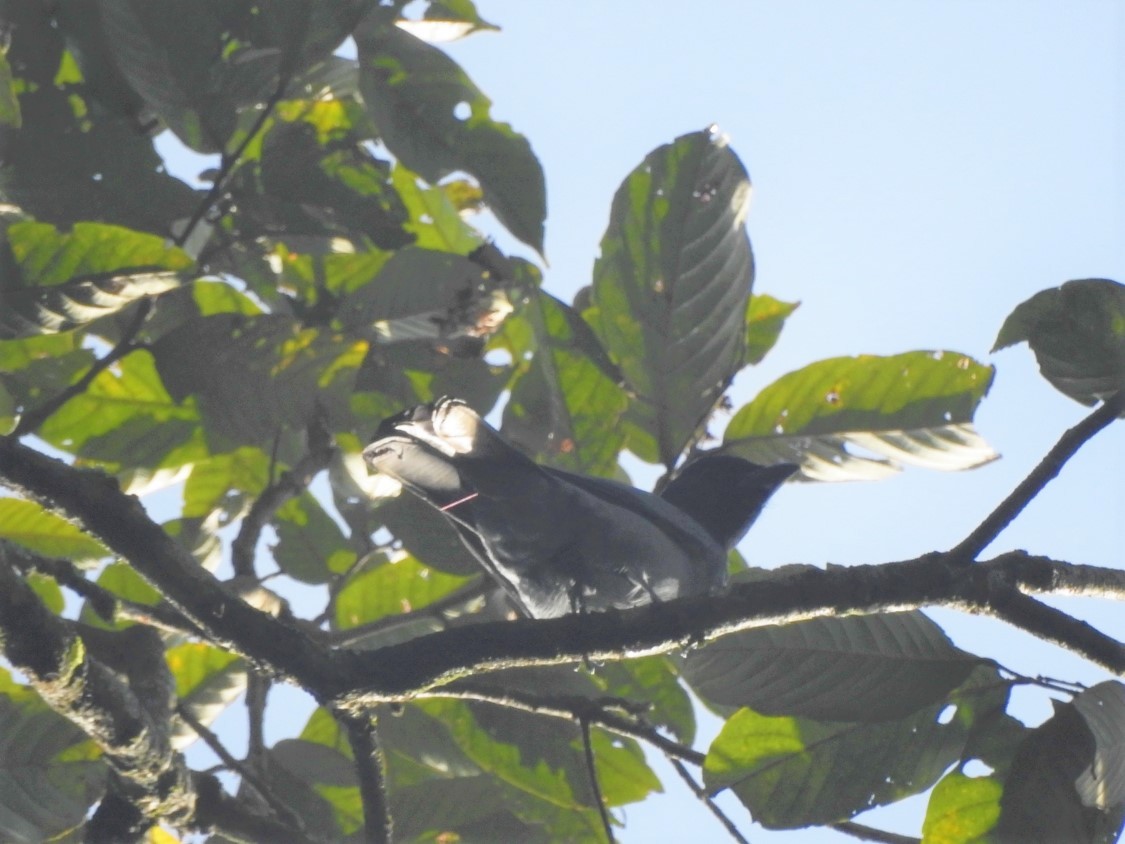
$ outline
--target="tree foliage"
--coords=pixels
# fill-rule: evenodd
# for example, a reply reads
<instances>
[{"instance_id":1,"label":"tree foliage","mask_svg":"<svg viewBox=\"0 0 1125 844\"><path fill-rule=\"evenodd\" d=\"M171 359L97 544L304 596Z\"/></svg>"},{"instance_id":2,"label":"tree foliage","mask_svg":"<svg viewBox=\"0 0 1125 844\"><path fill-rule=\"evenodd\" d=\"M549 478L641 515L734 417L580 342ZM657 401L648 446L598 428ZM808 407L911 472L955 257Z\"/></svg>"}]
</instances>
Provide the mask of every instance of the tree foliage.
<instances>
[{"instance_id":1,"label":"tree foliage","mask_svg":"<svg viewBox=\"0 0 1125 844\"><path fill-rule=\"evenodd\" d=\"M802 482L878 479L909 466L967 470L997 457L971 424L994 369L951 349L820 360L782 377L734 412L719 442L711 429L734 376L764 359L797 306L754 289L754 260L743 220L751 183L741 160L715 126L659 144L620 183L590 285L568 304L545 290L537 264L503 254L469 222L485 205L514 237L542 255L546 181L528 140L490 115L490 100L432 39L490 28L468 0L429 0L420 19L403 20L404 2L6 3L7 50L0 60L0 483L0 636L9 668L0 671L0 831L3 840L142 840L154 825L224 841L388 841L476 841L587 841L611 839L616 809L662 790L643 750L667 755L703 802L729 789L758 824L784 830L820 824L864 836L855 814L930 790L922 841L1115 841L1125 816L1125 685L1064 688L1053 718L1031 730L1007 712L1013 687L1036 682L958 648L919 608L944 605L994 615L1122 674L1125 646L1033 597L1051 591L1125 598L1125 573L1016 553L981 561L978 555L1084 442L1119 416L1125 404L1125 287L1105 279L1070 281L1014 308L995 345L1028 342L1052 385L1095 411L959 546L908 561L843 569L748 570L735 553L729 593L624 612L543 621L515 620L439 516L364 469L358 454L385 416L449 393L500 415L504 435L543 463L618 478L623 451L673 473L689 455L708 447L764 463L799 462ZM269 688L284 681L301 687L319 704L307 722L270 746L261 735ZM197 188L169 173L152 140L163 131L217 160ZM250 727L247 754L236 759L208 726L244 698ZM181 751L202 739L240 786L188 766ZM691 692L726 723L710 747L698 747ZM176 503L146 511L134 496L171 487Z\"/></svg>"}]
</instances>

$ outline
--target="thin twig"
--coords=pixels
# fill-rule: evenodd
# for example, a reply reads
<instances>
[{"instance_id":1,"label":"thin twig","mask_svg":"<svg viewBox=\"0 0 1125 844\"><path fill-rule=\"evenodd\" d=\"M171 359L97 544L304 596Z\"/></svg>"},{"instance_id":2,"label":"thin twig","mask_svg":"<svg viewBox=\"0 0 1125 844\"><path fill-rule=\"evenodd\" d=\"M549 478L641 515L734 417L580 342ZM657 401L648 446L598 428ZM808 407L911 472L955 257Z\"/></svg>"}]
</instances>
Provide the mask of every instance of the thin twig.
<instances>
[{"instance_id":1,"label":"thin twig","mask_svg":"<svg viewBox=\"0 0 1125 844\"><path fill-rule=\"evenodd\" d=\"M851 836L863 841L875 842L879 844L921 844L921 840L917 838L881 830L851 821L846 821L832 824L831 828L837 831Z\"/></svg>"},{"instance_id":2,"label":"thin twig","mask_svg":"<svg viewBox=\"0 0 1125 844\"><path fill-rule=\"evenodd\" d=\"M1115 420L1125 408L1125 390L1109 398L1078 424L1066 431L1048 453L1007 498L962 541L948 553L965 563L972 562L1060 471L1066 463L1085 443Z\"/></svg>"},{"instance_id":3,"label":"thin twig","mask_svg":"<svg viewBox=\"0 0 1125 844\"><path fill-rule=\"evenodd\" d=\"M33 433L52 415L72 398L84 392L98 375L136 348L135 338L152 309L152 299L144 298L139 303L133 319L115 346L103 357L95 361L79 380L38 406L29 410L22 415L9 436L17 438Z\"/></svg>"},{"instance_id":4,"label":"thin twig","mask_svg":"<svg viewBox=\"0 0 1125 844\"><path fill-rule=\"evenodd\" d=\"M140 604L123 598L87 579L70 561L43 557L25 549L0 540L0 558L6 558L23 573L35 571L52 578L62 586L69 589L87 600L92 609L105 620L124 619L138 622L167 632L180 633L200 638L207 638L204 630L169 604L163 602L155 605Z\"/></svg>"},{"instance_id":5,"label":"thin twig","mask_svg":"<svg viewBox=\"0 0 1125 844\"><path fill-rule=\"evenodd\" d=\"M330 442L322 447L314 447L292 469L285 472L259 495L244 518L238 534L231 546L233 569L236 577L255 577L254 562L254 552L261 533L268 521L285 502L304 491L317 473L327 467L335 450Z\"/></svg>"},{"instance_id":6,"label":"thin twig","mask_svg":"<svg viewBox=\"0 0 1125 844\"><path fill-rule=\"evenodd\" d=\"M255 770L234 757L221 742L217 735L195 718L185 706L180 703L177 707L177 714L204 742L229 770L233 771L249 786L255 790L270 807L280 820L294 827L303 833L305 829L302 819L282 800L275 794L266 782L259 777Z\"/></svg>"},{"instance_id":7,"label":"thin twig","mask_svg":"<svg viewBox=\"0 0 1125 844\"><path fill-rule=\"evenodd\" d=\"M749 840L743 836L734 823L718 805L702 786L693 777L681 761L673 756L666 756L669 762L681 778L689 787L697 798L706 806L725 828L732 839L740 844L749 844Z\"/></svg>"},{"instance_id":8,"label":"thin twig","mask_svg":"<svg viewBox=\"0 0 1125 844\"><path fill-rule=\"evenodd\" d=\"M579 718L579 724L581 731L583 748L587 774L606 837L609 844L615 844L615 837L613 832L612 823L600 785L597 774L596 764L593 752L590 722L587 718Z\"/></svg>"},{"instance_id":9,"label":"thin twig","mask_svg":"<svg viewBox=\"0 0 1125 844\"><path fill-rule=\"evenodd\" d=\"M497 691L462 682L420 692L417 698L447 698L473 700L541 715L575 721L585 719L610 731L651 744L666 754L701 767L705 757L702 753L666 737L653 727L636 720L637 712L641 707L635 703L614 698L602 699L557 696L545 697L509 690ZM626 711L631 717L620 715L614 709Z\"/></svg>"},{"instance_id":10,"label":"thin twig","mask_svg":"<svg viewBox=\"0 0 1125 844\"><path fill-rule=\"evenodd\" d=\"M283 98L290 81L290 74L281 74L276 90L262 106L262 110L245 136L233 152L222 154L219 169L210 189L198 205L182 231L172 241L181 248L190 238L195 229L215 204L224 191L234 168L246 150L266 124L276 106Z\"/></svg>"},{"instance_id":11,"label":"thin twig","mask_svg":"<svg viewBox=\"0 0 1125 844\"><path fill-rule=\"evenodd\" d=\"M364 813L364 835L362 840L370 844L390 844L393 837L393 825L387 799L385 776L385 760L379 744L373 719L364 715L350 715L338 711L334 714L346 729L354 759Z\"/></svg>"}]
</instances>

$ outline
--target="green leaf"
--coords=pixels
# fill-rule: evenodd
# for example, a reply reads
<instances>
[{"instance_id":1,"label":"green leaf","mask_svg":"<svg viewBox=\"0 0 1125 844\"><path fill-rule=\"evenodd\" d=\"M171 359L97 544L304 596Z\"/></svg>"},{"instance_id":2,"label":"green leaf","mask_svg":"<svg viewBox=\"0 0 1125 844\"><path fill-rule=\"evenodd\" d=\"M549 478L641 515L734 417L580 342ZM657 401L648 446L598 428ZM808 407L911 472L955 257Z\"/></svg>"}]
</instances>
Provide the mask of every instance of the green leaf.
<instances>
[{"instance_id":1,"label":"green leaf","mask_svg":"<svg viewBox=\"0 0 1125 844\"><path fill-rule=\"evenodd\" d=\"M1108 681L1088 689L1068 705L1054 700L1055 714L1027 735L1018 749L1006 777L995 838L1001 842L1066 842L1108 844L1116 841L1125 820L1125 805L1122 801L1123 744L1121 723L1125 717L1125 696L1118 681Z\"/></svg>"},{"instance_id":2,"label":"green leaf","mask_svg":"<svg viewBox=\"0 0 1125 844\"><path fill-rule=\"evenodd\" d=\"M7 56L21 89L20 104L24 119L22 128L5 132L4 168L0 168L0 196L42 221L62 225L97 219L171 237L174 221L190 216L201 195L166 172L149 136L138 129L135 102L126 102L111 91L110 77L119 78L117 72L91 74L90 82L96 89L87 89L71 55L64 52L63 35L52 16L28 4L13 4L4 12L14 37ZM87 99L94 96L111 98L108 108ZM93 4L62 4L67 8Z\"/></svg>"},{"instance_id":3,"label":"green leaf","mask_svg":"<svg viewBox=\"0 0 1125 844\"><path fill-rule=\"evenodd\" d=\"M91 565L110 555L110 551L98 541L64 519L46 510L35 502L12 498L0 498L0 536L44 556L67 558L84 565Z\"/></svg>"},{"instance_id":4,"label":"green leaf","mask_svg":"<svg viewBox=\"0 0 1125 844\"><path fill-rule=\"evenodd\" d=\"M0 382L0 436L8 435L14 428L17 421L18 407L16 399L9 393L2 382Z\"/></svg>"},{"instance_id":5,"label":"green leaf","mask_svg":"<svg viewBox=\"0 0 1125 844\"><path fill-rule=\"evenodd\" d=\"M753 278L753 258L744 223L751 186L745 168L716 130L687 134L653 151L626 179L615 194L609 223L594 270L593 307L584 314L637 397L631 411L639 425L656 439L661 462L670 467L696 436L744 361L746 333L745 316Z\"/></svg>"},{"instance_id":6,"label":"green leaf","mask_svg":"<svg viewBox=\"0 0 1125 844\"><path fill-rule=\"evenodd\" d=\"M958 353L917 351L887 357L865 356L826 359L784 376L762 390L753 401L739 409L725 430L723 450L758 463L799 462L805 477L816 480L875 479L899 471L902 463L949 471L973 468L997 458L971 424L972 415L991 384L994 370ZM848 445L874 453L875 457L866 457L849 450Z\"/></svg>"},{"instance_id":7,"label":"green leaf","mask_svg":"<svg viewBox=\"0 0 1125 844\"><path fill-rule=\"evenodd\" d=\"M799 302L784 302L766 294L756 294L751 296L746 312L746 328L745 363L753 365L760 363L775 344L787 319L799 306Z\"/></svg>"},{"instance_id":8,"label":"green leaf","mask_svg":"<svg viewBox=\"0 0 1125 844\"><path fill-rule=\"evenodd\" d=\"M1093 405L1125 389L1125 285L1106 279L1085 279L1067 282L1059 287L1041 291L1017 307L1007 318L998 335L993 351L1026 341L1034 352L1042 375L1057 389L1082 404Z\"/></svg>"},{"instance_id":9,"label":"green leaf","mask_svg":"<svg viewBox=\"0 0 1125 844\"><path fill-rule=\"evenodd\" d=\"M442 721L462 752L483 770L492 774L507 786L506 792L523 807L516 812L526 820L525 812L547 812L541 816L560 820L568 816L569 822L561 829L565 836L570 831L569 840L599 840L597 834L600 823L590 803L585 767L579 748L567 745L559 759L558 726L514 710L504 710L490 719L488 731L482 727L478 719L486 710L453 700L429 700L417 704L424 712ZM531 733L527 733L529 720L536 725ZM528 739L527 745L518 743L521 735Z\"/></svg>"},{"instance_id":10,"label":"green leaf","mask_svg":"<svg viewBox=\"0 0 1125 844\"><path fill-rule=\"evenodd\" d=\"M542 254L546 199L543 172L526 139L507 125L490 118L491 103L451 58L396 26L366 27L355 32L360 66L360 89L382 138L395 157L432 184L455 171L465 171L479 180L487 205L513 235Z\"/></svg>"},{"instance_id":11,"label":"green leaf","mask_svg":"<svg viewBox=\"0 0 1125 844\"><path fill-rule=\"evenodd\" d=\"M229 513L238 513L246 503L243 498L247 495L256 497L269 483L270 457L258 448L243 447L224 454L215 455L196 464L184 485L183 517L192 518L205 518L220 507Z\"/></svg>"},{"instance_id":12,"label":"green leaf","mask_svg":"<svg viewBox=\"0 0 1125 844\"><path fill-rule=\"evenodd\" d=\"M922 844L970 844L981 841L984 835L993 828L1000 814L1000 799L1003 789L1001 783L991 777L970 777L955 771L941 779L931 793L922 829Z\"/></svg>"},{"instance_id":13,"label":"green leaf","mask_svg":"<svg viewBox=\"0 0 1125 844\"><path fill-rule=\"evenodd\" d=\"M192 286L192 296L201 317L221 313L234 313L249 316L260 314L262 310L255 302L243 293L225 282L206 280L196 280Z\"/></svg>"},{"instance_id":14,"label":"green leaf","mask_svg":"<svg viewBox=\"0 0 1125 844\"><path fill-rule=\"evenodd\" d=\"M875 615L815 619L795 624L757 628L725 636L685 655L680 663L685 678L704 702L725 707L748 707L764 715L802 717L820 720L875 722L902 718L944 697L965 680L979 660L953 646L942 630L919 611Z\"/></svg>"},{"instance_id":15,"label":"green leaf","mask_svg":"<svg viewBox=\"0 0 1125 844\"><path fill-rule=\"evenodd\" d=\"M180 704L198 721L205 726L210 726L226 708L245 692L247 680L246 664L242 658L204 643L186 643L168 649L165 656L176 685L176 693ZM199 737L194 730L177 719L174 723L173 747L183 749Z\"/></svg>"},{"instance_id":16,"label":"green leaf","mask_svg":"<svg viewBox=\"0 0 1125 844\"><path fill-rule=\"evenodd\" d=\"M94 358L93 351L81 347L81 338L74 334L42 335L18 340L0 341L0 382L15 401L17 410L21 413L48 400L75 381L92 365Z\"/></svg>"},{"instance_id":17,"label":"green leaf","mask_svg":"<svg viewBox=\"0 0 1125 844\"><path fill-rule=\"evenodd\" d=\"M1095 745L1094 759L1082 772L1075 783L1083 804L1105 810L1125 805L1125 685L1117 681L1104 681L1084 691L1074 701L1074 707L1083 718L1094 739Z\"/></svg>"},{"instance_id":18,"label":"green leaf","mask_svg":"<svg viewBox=\"0 0 1125 844\"><path fill-rule=\"evenodd\" d=\"M14 85L13 75L5 53L0 52L0 124L16 128L20 127L22 121L18 99Z\"/></svg>"},{"instance_id":19,"label":"green leaf","mask_svg":"<svg viewBox=\"0 0 1125 844\"><path fill-rule=\"evenodd\" d=\"M946 701L929 706L904 719L876 723L834 722L762 715L744 708L729 719L709 749L704 766L704 779L711 794L730 787L750 810L757 822L770 829L792 828L838 821L878 805L883 805L926 790L941 777L946 768L960 757L973 722L1005 704L1008 689L993 668L979 668L965 685L947 700L955 707L952 718L945 717Z\"/></svg>"},{"instance_id":20,"label":"green leaf","mask_svg":"<svg viewBox=\"0 0 1125 844\"><path fill-rule=\"evenodd\" d=\"M57 615L61 615L64 610L66 602L60 587L52 577L33 571L26 575L26 582L50 611Z\"/></svg>"},{"instance_id":21,"label":"green leaf","mask_svg":"<svg viewBox=\"0 0 1125 844\"><path fill-rule=\"evenodd\" d=\"M382 265L374 282L355 286L340 303L338 317L345 329L367 337L382 345L414 340L433 340L451 346L460 338L487 337L513 309L505 293L476 263L457 255L412 248L401 249Z\"/></svg>"},{"instance_id":22,"label":"green leaf","mask_svg":"<svg viewBox=\"0 0 1125 844\"><path fill-rule=\"evenodd\" d=\"M470 578L452 575L427 567L413 557L405 556L363 572L349 580L337 596L335 604L335 627L341 630L350 629L382 618L420 609L449 594L464 585Z\"/></svg>"},{"instance_id":23,"label":"green leaf","mask_svg":"<svg viewBox=\"0 0 1125 844\"><path fill-rule=\"evenodd\" d=\"M306 828L315 830L329 840L339 840L344 835L355 830L362 822L362 810L353 764L349 758L340 752L322 745L297 739L286 739L278 742L267 751L263 772L273 792L304 820Z\"/></svg>"},{"instance_id":24,"label":"green leaf","mask_svg":"<svg viewBox=\"0 0 1125 844\"><path fill-rule=\"evenodd\" d=\"M169 248L161 237L116 226L78 222L69 233L60 233L53 225L24 221L8 227L8 237L19 278L0 279L0 334L12 337L69 330L120 311L140 298L157 296L181 285L181 272L194 264L180 249Z\"/></svg>"},{"instance_id":25,"label":"green leaf","mask_svg":"<svg viewBox=\"0 0 1125 844\"><path fill-rule=\"evenodd\" d=\"M237 117L233 100L223 83L230 82L222 56L225 24L211 7L188 7L165 0L112 0L101 0L99 10L106 35L115 46L113 58L132 87L184 143L199 152L220 152L234 130ZM269 62L276 71L276 58Z\"/></svg>"},{"instance_id":26,"label":"green leaf","mask_svg":"<svg viewBox=\"0 0 1125 844\"><path fill-rule=\"evenodd\" d=\"M246 232L276 236L279 231L287 241L302 235L349 237L360 249L372 243L382 249L398 249L414 240L404 226L407 220L407 209L390 181L390 164L375 157L350 126L339 123L327 138L323 117L330 104L289 102L265 134L257 167L240 175L238 196L240 228L247 229L248 217L256 224ZM315 126L302 119L304 109L315 109L319 122ZM337 107L332 113L347 119L347 110Z\"/></svg>"},{"instance_id":27,"label":"green leaf","mask_svg":"<svg viewBox=\"0 0 1125 844\"><path fill-rule=\"evenodd\" d=\"M215 453L246 445L268 447L282 431L304 431L317 414L326 414L329 425L346 424L347 404L356 372L366 351L365 342L349 341L319 329L303 328L293 318L277 315L244 317L230 313L190 319L151 345L158 372L169 393L179 402L193 394L198 403L208 444Z\"/></svg>"},{"instance_id":28,"label":"green leaf","mask_svg":"<svg viewBox=\"0 0 1125 844\"><path fill-rule=\"evenodd\" d=\"M498 27L481 18L472 0L430 0L421 20L401 20L396 24L418 38L434 43L440 43L460 39L478 31L499 31Z\"/></svg>"},{"instance_id":29,"label":"green leaf","mask_svg":"<svg viewBox=\"0 0 1125 844\"><path fill-rule=\"evenodd\" d=\"M445 186L426 187L415 173L400 164L396 164L392 172L392 182L407 209L410 219L405 228L416 236L415 245L420 248L462 255L467 255L480 246L482 237L462 219L459 209L452 202Z\"/></svg>"},{"instance_id":30,"label":"green leaf","mask_svg":"<svg viewBox=\"0 0 1125 844\"><path fill-rule=\"evenodd\" d=\"M592 677L593 681L602 687L606 696L642 702L648 707L645 716L649 723L666 728L682 743L689 745L693 742L696 730L696 722L692 701L682 684L671 659L666 656L649 656L600 665Z\"/></svg>"},{"instance_id":31,"label":"green leaf","mask_svg":"<svg viewBox=\"0 0 1125 844\"><path fill-rule=\"evenodd\" d=\"M136 604L151 606L158 604L164 597L129 565L123 562L114 562L105 567L97 579L97 585L103 589L120 598ZM105 619L93 610L89 602L85 602L80 613L80 621L85 624L109 630L118 630L131 626L137 622L125 619Z\"/></svg>"},{"instance_id":32,"label":"green leaf","mask_svg":"<svg viewBox=\"0 0 1125 844\"><path fill-rule=\"evenodd\" d=\"M611 476L616 472L618 457L626 438L617 423L628 408L628 397L619 385L620 376L586 322L573 309L548 294L532 290L517 314L507 320L498 344L507 349L519 367L504 411L502 430L506 437L538 460L563 469L593 475Z\"/></svg>"},{"instance_id":33,"label":"green leaf","mask_svg":"<svg viewBox=\"0 0 1125 844\"><path fill-rule=\"evenodd\" d=\"M84 456L115 462L123 465L160 467L164 459L174 448L187 442L200 420L192 404L177 404L167 392L155 367L152 355L143 350L137 350L118 361L115 366L100 372L86 389L69 400L44 422L38 433L45 440L55 446Z\"/></svg>"},{"instance_id":34,"label":"green leaf","mask_svg":"<svg viewBox=\"0 0 1125 844\"><path fill-rule=\"evenodd\" d=\"M8 239L26 285L43 287L60 285L77 277L120 272L133 268L175 270L187 269L193 265L192 259L179 248L168 246L164 239L154 235L129 229L121 226L87 222L77 223L68 232L61 232L52 225L30 221L11 224L8 228Z\"/></svg>"},{"instance_id":35,"label":"green leaf","mask_svg":"<svg viewBox=\"0 0 1125 844\"><path fill-rule=\"evenodd\" d=\"M356 556L339 527L310 493L306 491L287 501L277 510L273 521L277 531L278 541L272 549L274 558L281 570L290 576L305 583L318 584L328 582L333 576L347 571L355 562Z\"/></svg>"},{"instance_id":36,"label":"green leaf","mask_svg":"<svg viewBox=\"0 0 1125 844\"><path fill-rule=\"evenodd\" d=\"M0 667L0 839L16 842L48 841L81 824L89 808L100 796L104 788L105 766L95 745L76 727L49 708L33 690L14 682L9 671Z\"/></svg>"}]
</instances>

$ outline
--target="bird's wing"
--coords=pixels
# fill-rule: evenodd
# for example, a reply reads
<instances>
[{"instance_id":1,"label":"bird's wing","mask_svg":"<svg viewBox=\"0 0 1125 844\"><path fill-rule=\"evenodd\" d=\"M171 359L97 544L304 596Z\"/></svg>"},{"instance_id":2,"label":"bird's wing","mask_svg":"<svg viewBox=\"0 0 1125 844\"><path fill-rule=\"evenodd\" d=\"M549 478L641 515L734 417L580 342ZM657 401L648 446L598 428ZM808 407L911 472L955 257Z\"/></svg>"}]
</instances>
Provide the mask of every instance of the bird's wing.
<instances>
[{"instance_id":1,"label":"bird's wing","mask_svg":"<svg viewBox=\"0 0 1125 844\"><path fill-rule=\"evenodd\" d=\"M564 482L574 485L614 507L621 507L645 518L674 539L681 540L688 545L696 544L709 545L713 542L699 524L681 509L653 494L609 479L581 475L546 467L545 472Z\"/></svg>"}]
</instances>

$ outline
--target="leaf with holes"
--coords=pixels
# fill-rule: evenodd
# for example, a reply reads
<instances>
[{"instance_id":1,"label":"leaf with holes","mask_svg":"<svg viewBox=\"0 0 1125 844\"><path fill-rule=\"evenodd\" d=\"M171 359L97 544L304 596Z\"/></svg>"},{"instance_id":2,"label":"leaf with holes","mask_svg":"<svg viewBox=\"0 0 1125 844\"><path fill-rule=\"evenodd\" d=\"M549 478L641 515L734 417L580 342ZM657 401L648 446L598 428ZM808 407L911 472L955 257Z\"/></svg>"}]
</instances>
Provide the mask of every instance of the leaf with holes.
<instances>
[{"instance_id":1,"label":"leaf with holes","mask_svg":"<svg viewBox=\"0 0 1125 844\"><path fill-rule=\"evenodd\" d=\"M591 307L584 314L637 397L629 409L635 424L655 439L660 461L671 466L700 431L732 379L743 365L746 341L745 317L753 278L753 256L744 223L751 185L745 168L717 131L710 130L684 136L651 152L617 190L594 272ZM632 448L644 457L645 449Z\"/></svg>"},{"instance_id":2,"label":"leaf with holes","mask_svg":"<svg viewBox=\"0 0 1125 844\"><path fill-rule=\"evenodd\" d=\"M1118 681L1106 681L1083 692L1071 704L1054 701L1055 715L1027 734L1018 749L1006 777L1000 803L1001 813L995 832L998 841L1065 841L1080 844L1111 844L1116 841L1125 821L1125 759L1122 725L1125 721L1125 695Z\"/></svg>"},{"instance_id":3,"label":"leaf with holes","mask_svg":"<svg viewBox=\"0 0 1125 844\"><path fill-rule=\"evenodd\" d=\"M791 625L755 628L723 637L687 654L681 661L682 673L695 692L707 703L724 707L748 707L764 715L805 717L819 720L875 722L901 718L942 698L965 680L979 660L953 646L942 630L919 611L865 616L815 619Z\"/></svg>"},{"instance_id":4,"label":"leaf with holes","mask_svg":"<svg viewBox=\"0 0 1125 844\"><path fill-rule=\"evenodd\" d=\"M1125 389L1125 285L1106 279L1084 279L1067 282L1059 287L1042 291L1021 304L1007 318L997 338L993 351L1026 341L1035 354L1042 375L1057 389L1076 401L1091 406Z\"/></svg>"},{"instance_id":5,"label":"leaf with holes","mask_svg":"<svg viewBox=\"0 0 1125 844\"><path fill-rule=\"evenodd\" d=\"M586 322L568 305L537 289L528 295L518 313L506 321L498 340L516 362L517 372L503 416L503 434L527 453L558 468L590 475L612 476L616 472L619 453L624 444L624 435L617 423L628 408L628 398L620 384L620 375Z\"/></svg>"},{"instance_id":6,"label":"leaf with holes","mask_svg":"<svg viewBox=\"0 0 1125 844\"><path fill-rule=\"evenodd\" d=\"M873 723L816 721L789 717L770 717L742 708L728 720L708 751L704 766L704 780L711 795L730 787L762 826L774 829L790 829L809 825L831 823L926 790L940 778L949 765L961 757L970 729L982 713L1003 706L1008 694L995 669L981 667L948 700L955 710L941 702L924 708L903 719Z\"/></svg>"},{"instance_id":7,"label":"leaf with holes","mask_svg":"<svg viewBox=\"0 0 1125 844\"><path fill-rule=\"evenodd\" d=\"M505 123L494 121L490 115L491 102L448 55L395 26L363 26L355 32L360 66L360 90L387 147L402 163L432 184L455 171L464 171L478 179L487 205L513 235L542 253L546 208L545 183L542 170L527 140Z\"/></svg>"},{"instance_id":8,"label":"leaf with holes","mask_svg":"<svg viewBox=\"0 0 1125 844\"><path fill-rule=\"evenodd\" d=\"M34 690L14 682L9 671L0 668L0 839L15 842L34 842L47 841L82 823L88 809L103 791L106 768L95 745L67 720L48 707Z\"/></svg>"},{"instance_id":9,"label":"leaf with holes","mask_svg":"<svg viewBox=\"0 0 1125 844\"><path fill-rule=\"evenodd\" d=\"M972 416L991 383L994 370L958 353L917 351L886 357L869 356L833 358L815 363L777 379L737 412L726 429L722 451L764 464L798 462L805 478L824 481L877 479L901 470L901 463L948 471L975 468L998 457L971 425ZM848 450L851 445L874 453L870 458Z\"/></svg>"}]
</instances>

